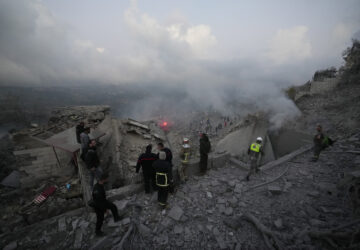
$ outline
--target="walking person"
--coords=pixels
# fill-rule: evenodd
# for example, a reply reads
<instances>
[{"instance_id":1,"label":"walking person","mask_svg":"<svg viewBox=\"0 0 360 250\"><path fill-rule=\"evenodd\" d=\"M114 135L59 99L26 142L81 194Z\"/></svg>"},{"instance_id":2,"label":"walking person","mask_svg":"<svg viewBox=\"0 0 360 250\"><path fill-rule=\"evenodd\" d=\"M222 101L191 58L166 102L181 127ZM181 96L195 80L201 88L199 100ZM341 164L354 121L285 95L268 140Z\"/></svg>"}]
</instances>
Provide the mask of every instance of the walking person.
<instances>
[{"instance_id":1,"label":"walking person","mask_svg":"<svg viewBox=\"0 0 360 250\"><path fill-rule=\"evenodd\" d=\"M260 137L259 136L256 140L256 142L251 144L248 149L248 154L250 157L250 169L247 176L246 175L246 180L249 181L250 176L255 172L257 173L259 170L258 166L258 162L259 156L263 154L262 143L263 139Z\"/></svg>"},{"instance_id":2,"label":"walking person","mask_svg":"<svg viewBox=\"0 0 360 250\"><path fill-rule=\"evenodd\" d=\"M104 185L108 180L109 175L107 173L103 173L96 185L94 186L92 194L94 203L93 205L97 218L96 224L96 228L95 232L97 236L102 236L105 234L101 230L103 223L104 219L104 215L107 210L110 209L111 211L115 222L119 221L120 219L116 205L106 199L106 194L105 190Z\"/></svg>"},{"instance_id":3,"label":"walking person","mask_svg":"<svg viewBox=\"0 0 360 250\"><path fill-rule=\"evenodd\" d=\"M145 193L150 193L150 186L152 186L154 191L155 190L156 190L155 176L155 172L153 166L154 160L155 162L158 158L156 154L152 153L152 146L150 143L146 148L145 153L141 154L138 159L136 167L136 173L139 173L140 168L142 168L143 175L144 179Z\"/></svg>"}]
</instances>

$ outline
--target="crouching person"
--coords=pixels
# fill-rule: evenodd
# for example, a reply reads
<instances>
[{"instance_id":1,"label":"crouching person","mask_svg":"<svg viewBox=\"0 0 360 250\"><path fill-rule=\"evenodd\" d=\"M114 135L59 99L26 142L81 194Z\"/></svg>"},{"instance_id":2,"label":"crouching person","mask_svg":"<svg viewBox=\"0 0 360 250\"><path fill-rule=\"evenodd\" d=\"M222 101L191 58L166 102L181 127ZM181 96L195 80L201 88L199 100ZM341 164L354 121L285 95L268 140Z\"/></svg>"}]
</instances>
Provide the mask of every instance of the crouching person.
<instances>
[{"instance_id":1,"label":"crouching person","mask_svg":"<svg viewBox=\"0 0 360 250\"><path fill-rule=\"evenodd\" d=\"M113 215L114 219L115 222L120 220L120 219L116 205L106 199L106 194L105 190L104 185L108 180L109 175L107 173L103 173L95 186L94 186L92 195L93 197L93 206L95 210L97 218L96 225L96 230L95 232L97 236L101 236L105 234L101 231L101 229L104 219L104 215L108 209L110 209Z\"/></svg>"},{"instance_id":2,"label":"crouching person","mask_svg":"<svg viewBox=\"0 0 360 250\"><path fill-rule=\"evenodd\" d=\"M159 159L154 162L153 165L156 175L156 184L158 188L158 202L161 208L166 208L169 189L170 184L173 182L172 173L171 168L172 170L171 164L167 161L166 160L166 154L164 151L160 151L159 154Z\"/></svg>"}]
</instances>

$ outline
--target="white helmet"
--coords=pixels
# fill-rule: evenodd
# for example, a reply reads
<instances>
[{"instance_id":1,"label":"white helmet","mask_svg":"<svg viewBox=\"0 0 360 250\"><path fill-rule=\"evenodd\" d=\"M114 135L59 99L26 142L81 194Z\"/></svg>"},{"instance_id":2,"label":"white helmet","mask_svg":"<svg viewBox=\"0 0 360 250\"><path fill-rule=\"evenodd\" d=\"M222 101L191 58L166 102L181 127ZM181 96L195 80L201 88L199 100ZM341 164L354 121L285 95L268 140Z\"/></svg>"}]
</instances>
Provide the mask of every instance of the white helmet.
<instances>
[{"instance_id":1,"label":"white helmet","mask_svg":"<svg viewBox=\"0 0 360 250\"><path fill-rule=\"evenodd\" d=\"M262 137L259 137L255 140L261 142L263 141Z\"/></svg>"}]
</instances>

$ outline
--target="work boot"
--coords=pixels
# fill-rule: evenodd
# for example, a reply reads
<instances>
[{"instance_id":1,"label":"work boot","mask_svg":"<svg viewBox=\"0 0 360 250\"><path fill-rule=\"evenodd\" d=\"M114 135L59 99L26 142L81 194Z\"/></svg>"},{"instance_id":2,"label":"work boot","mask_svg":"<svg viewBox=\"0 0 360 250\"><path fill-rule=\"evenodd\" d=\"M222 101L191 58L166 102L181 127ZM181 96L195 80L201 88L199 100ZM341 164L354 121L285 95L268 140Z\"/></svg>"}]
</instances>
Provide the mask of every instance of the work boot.
<instances>
[{"instance_id":1,"label":"work boot","mask_svg":"<svg viewBox=\"0 0 360 250\"><path fill-rule=\"evenodd\" d=\"M105 235L105 233L103 231L99 230L98 230L94 233L96 233L96 236L100 237Z\"/></svg>"}]
</instances>

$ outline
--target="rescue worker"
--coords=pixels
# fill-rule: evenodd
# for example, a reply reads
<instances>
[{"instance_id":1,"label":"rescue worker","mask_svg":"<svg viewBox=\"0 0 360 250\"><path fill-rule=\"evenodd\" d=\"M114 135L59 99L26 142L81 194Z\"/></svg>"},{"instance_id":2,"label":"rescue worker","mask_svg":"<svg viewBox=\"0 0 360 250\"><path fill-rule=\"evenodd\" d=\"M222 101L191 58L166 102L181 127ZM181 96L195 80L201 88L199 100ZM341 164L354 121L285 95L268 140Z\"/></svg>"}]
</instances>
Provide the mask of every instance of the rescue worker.
<instances>
[{"instance_id":1,"label":"rescue worker","mask_svg":"<svg viewBox=\"0 0 360 250\"><path fill-rule=\"evenodd\" d=\"M158 190L158 202L161 208L166 208L169 189L170 186L173 181L172 170L171 164L166 160L166 155L165 151L160 151L159 154L159 159L154 162L153 165L156 175L156 183Z\"/></svg>"},{"instance_id":2,"label":"rescue worker","mask_svg":"<svg viewBox=\"0 0 360 250\"><path fill-rule=\"evenodd\" d=\"M90 172L90 187L92 188L94 184L94 179L95 177L98 181L101 176L103 172L100 166L100 161L97 154L96 149L96 142L95 140L91 140L89 144L89 147L86 154L85 158L85 162L87 167Z\"/></svg>"},{"instance_id":3,"label":"rescue worker","mask_svg":"<svg viewBox=\"0 0 360 250\"><path fill-rule=\"evenodd\" d=\"M157 160L157 155L153 153L152 152L152 146L150 143L146 148L145 153L141 154L138 159L136 167L136 173L140 173L139 172L141 166L143 174L144 179L145 193L150 193L150 181L154 191L155 190L156 190L155 176L155 172L153 167L153 163Z\"/></svg>"},{"instance_id":4,"label":"rescue worker","mask_svg":"<svg viewBox=\"0 0 360 250\"><path fill-rule=\"evenodd\" d=\"M159 144L158 142L158 148L159 152L164 151L166 154L166 161L168 161L169 162L171 167L171 172L172 170L173 165L172 162L173 156L171 150L168 148L164 147L164 144L160 142ZM174 193L174 183L172 182L169 187L169 191L170 193ZM157 156L159 157L159 153Z\"/></svg>"},{"instance_id":5,"label":"rescue worker","mask_svg":"<svg viewBox=\"0 0 360 250\"><path fill-rule=\"evenodd\" d=\"M259 136L256 140L256 142L251 144L248 149L248 154L250 157L250 169L248 175L246 176L246 180L249 181L249 177L255 172L259 172L258 163L259 156L263 154L262 143L263 139L260 137Z\"/></svg>"},{"instance_id":6,"label":"rescue worker","mask_svg":"<svg viewBox=\"0 0 360 250\"><path fill-rule=\"evenodd\" d=\"M80 138L80 134L84 131L85 127L85 126L84 122L80 122L76 127L76 138L78 143L80 144L81 142Z\"/></svg>"},{"instance_id":7,"label":"rescue worker","mask_svg":"<svg viewBox=\"0 0 360 250\"><path fill-rule=\"evenodd\" d=\"M97 218L96 225L96 230L95 232L97 236L101 236L105 234L101 231L101 229L104 219L104 215L108 208L109 209L110 209L112 213L115 222L119 221L120 219L116 205L106 199L106 194L105 190L104 185L108 180L109 175L107 173L103 173L99 180L95 185L93 189L92 195L93 199L93 206L96 213Z\"/></svg>"},{"instance_id":8,"label":"rescue worker","mask_svg":"<svg viewBox=\"0 0 360 250\"><path fill-rule=\"evenodd\" d=\"M90 132L90 127L86 127L82 133L80 134L81 148L81 156L80 156L83 161L85 161L86 154L89 146L90 140L89 134Z\"/></svg>"},{"instance_id":9,"label":"rescue worker","mask_svg":"<svg viewBox=\"0 0 360 250\"><path fill-rule=\"evenodd\" d=\"M164 151L166 154L166 161L168 161L171 165L172 167L172 162L173 156L171 150L168 148L164 147L164 144L161 142L160 142L156 145L159 147L157 147L159 151L160 153L160 151Z\"/></svg>"},{"instance_id":10,"label":"rescue worker","mask_svg":"<svg viewBox=\"0 0 360 250\"><path fill-rule=\"evenodd\" d=\"M179 177L180 177L180 181L184 182L187 180L186 173L185 174L187 166L188 167L191 151L189 140L188 138L184 138L183 141L182 148L180 154L181 160L181 164L178 169Z\"/></svg>"},{"instance_id":11,"label":"rescue worker","mask_svg":"<svg viewBox=\"0 0 360 250\"><path fill-rule=\"evenodd\" d=\"M316 128L317 133L316 134L314 137L313 141L314 143L314 155L312 159L315 163L318 159L321 151L327 147L333 144L333 140L323 134L322 126L319 123Z\"/></svg>"},{"instance_id":12,"label":"rescue worker","mask_svg":"<svg viewBox=\"0 0 360 250\"><path fill-rule=\"evenodd\" d=\"M205 174L207 169L208 155L211 149L211 144L208 137L205 133L200 133L200 164L199 162L200 172L203 174Z\"/></svg>"}]
</instances>

